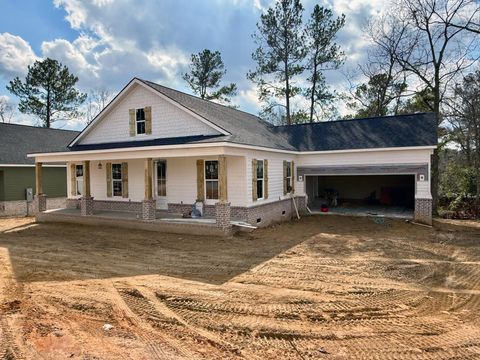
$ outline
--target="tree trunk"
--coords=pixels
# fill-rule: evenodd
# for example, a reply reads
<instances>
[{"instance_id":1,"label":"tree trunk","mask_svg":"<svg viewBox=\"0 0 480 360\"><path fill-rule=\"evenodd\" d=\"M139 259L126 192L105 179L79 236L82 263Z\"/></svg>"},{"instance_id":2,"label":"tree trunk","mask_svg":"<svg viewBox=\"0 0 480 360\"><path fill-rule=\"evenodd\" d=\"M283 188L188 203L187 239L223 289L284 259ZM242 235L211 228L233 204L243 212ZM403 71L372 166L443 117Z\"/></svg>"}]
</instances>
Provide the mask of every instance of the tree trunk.
<instances>
[{"instance_id":1,"label":"tree trunk","mask_svg":"<svg viewBox=\"0 0 480 360\"><path fill-rule=\"evenodd\" d=\"M314 68L312 78L311 96L310 113L310 123L313 123L313 116L315 100L315 94L316 82L317 66L318 65L314 64Z\"/></svg>"},{"instance_id":2,"label":"tree trunk","mask_svg":"<svg viewBox=\"0 0 480 360\"><path fill-rule=\"evenodd\" d=\"M47 88L47 99L46 108L47 106L46 113L45 126L46 128L50 128L51 122L51 103L50 94L50 90L51 89Z\"/></svg>"},{"instance_id":3,"label":"tree trunk","mask_svg":"<svg viewBox=\"0 0 480 360\"><path fill-rule=\"evenodd\" d=\"M432 215L438 215L438 200L439 178L439 151L437 146L431 158L431 184L432 206ZM439 84L440 82L436 80L436 85L433 90L434 94L434 113L436 121L437 127L437 132L441 122L440 115L440 93ZM438 70L435 76L437 80L438 74ZM438 139L438 133L437 136Z\"/></svg>"},{"instance_id":4,"label":"tree trunk","mask_svg":"<svg viewBox=\"0 0 480 360\"><path fill-rule=\"evenodd\" d=\"M288 73L288 69L287 62L285 62L285 86L286 106L286 119L287 125L291 125L290 103L290 89Z\"/></svg>"}]
</instances>

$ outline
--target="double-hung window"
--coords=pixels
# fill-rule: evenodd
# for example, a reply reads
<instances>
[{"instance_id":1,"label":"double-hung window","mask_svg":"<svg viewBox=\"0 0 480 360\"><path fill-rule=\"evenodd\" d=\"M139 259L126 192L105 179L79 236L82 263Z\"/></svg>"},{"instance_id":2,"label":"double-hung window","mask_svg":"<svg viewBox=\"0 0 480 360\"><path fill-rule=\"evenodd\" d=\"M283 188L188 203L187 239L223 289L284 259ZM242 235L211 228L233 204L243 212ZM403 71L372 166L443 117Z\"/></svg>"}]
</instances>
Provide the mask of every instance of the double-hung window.
<instances>
[{"instance_id":1,"label":"double-hung window","mask_svg":"<svg viewBox=\"0 0 480 360\"><path fill-rule=\"evenodd\" d=\"M264 197L264 160L257 160L256 164L257 192L257 199L263 199Z\"/></svg>"},{"instance_id":2,"label":"double-hung window","mask_svg":"<svg viewBox=\"0 0 480 360\"><path fill-rule=\"evenodd\" d=\"M146 128L145 113L144 108L139 108L141 109L136 109L136 131L137 135L140 134L145 134L146 132Z\"/></svg>"},{"instance_id":3,"label":"double-hung window","mask_svg":"<svg viewBox=\"0 0 480 360\"><path fill-rule=\"evenodd\" d=\"M286 163L286 179L285 177L286 185L286 189L287 193L290 193L292 190L292 162L290 161Z\"/></svg>"},{"instance_id":4,"label":"double-hung window","mask_svg":"<svg viewBox=\"0 0 480 360\"><path fill-rule=\"evenodd\" d=\"M210 161L205 161L205 183L206 199L218 199L218 186L219 188L218 179L218 160L212 160Z\"/></svg>"},{"instance_id":5,"label":"double-hung window","mask_svg":"<svg viewBox=\"0 0 480 360\"><path fill-rule=\"evenodd\" d=\"M82 195L83 193L83 165L76 165L75 168L75 177L76 191L76 195Z\"/></svg>"},{"instance_id":6,"label":"double-hung window","mask_svg":"<svg viewBox=\"0 0 480 360\"><path fill-rule=\"evenodd\" d=\"M112 180L113 196L121 196L123 195L122 182L122 164L112 164Z\"/></svg>"}]
</instances>

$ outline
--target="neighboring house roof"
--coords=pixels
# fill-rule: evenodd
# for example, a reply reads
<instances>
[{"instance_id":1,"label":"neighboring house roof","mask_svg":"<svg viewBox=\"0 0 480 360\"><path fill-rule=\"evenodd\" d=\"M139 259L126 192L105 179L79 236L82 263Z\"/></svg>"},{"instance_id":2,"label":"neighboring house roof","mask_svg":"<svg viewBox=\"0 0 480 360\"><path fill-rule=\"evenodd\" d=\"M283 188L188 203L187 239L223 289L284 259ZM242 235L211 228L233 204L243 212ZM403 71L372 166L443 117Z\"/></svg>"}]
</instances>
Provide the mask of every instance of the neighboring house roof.
<instances>
[{"instance_id":1,"label":"neighboring house roof","mask_svg":"<svg viewBox=\"0 0 480 360\"><path fill-rule=\"evenodd\" d=\"M287 141L299 151L325 151L355 149L431 146L437 146L437 127L435 118L433 113L419 113L415 114L390 116L345 120L282 126L275 127L275 132L287 137Z\"/></svg>"},{"instance_id":2,"label":"neighboring house roof","mask_svg":"<svg viewBox=\"0 0 480 360\"><path fill-rule=\"evenodd\" d=\"M79 134L75 131L36 127L24 125L4 123L0 123L0 164L12 164L25 165L34 164L34 158L27 158L27 153L40 153L66 151L69 143Z\"/></svg>"}]
</instances>

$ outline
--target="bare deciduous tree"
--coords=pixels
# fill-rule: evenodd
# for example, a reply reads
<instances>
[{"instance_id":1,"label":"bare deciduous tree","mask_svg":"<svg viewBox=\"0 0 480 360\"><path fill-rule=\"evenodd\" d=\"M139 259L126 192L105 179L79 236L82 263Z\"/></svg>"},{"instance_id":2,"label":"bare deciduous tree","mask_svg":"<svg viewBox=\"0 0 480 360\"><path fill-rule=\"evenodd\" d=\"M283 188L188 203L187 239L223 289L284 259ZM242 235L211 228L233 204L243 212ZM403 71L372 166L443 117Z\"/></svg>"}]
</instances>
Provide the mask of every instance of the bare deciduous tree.
<instances>
[{"instance_id":1,"label":"bare deciduous tree","mask_svg":"<svg viewBox=\"0 0 480 360\"><path fill-rule=\"evenodd\" d=\"M97 88L90 91L87 98L86 104L86 108L85 112L87 124L91 123L96 116L105 108L112 97L111 91L103 87Z\"/></svg>"},{"instance_id":2,"label":"bare deciduous tree","mask_svg":"<svg viewBox=\"0 0 480 360\"><path fill-rule=\"evenodd\" d=\"M0 118L3 123L10 123L14 113L14 108L12 104L10 103L6 97L0 97Z\"/></svg>"},{"instance_id":3,"label":"bare deciduous tree","mask_svg":"<svg viewBox=\"0 0 480 360\"><path fill-rule=\"evenodd\" d=\"M419 83L418 89L431 91L433 95L433 108L439 128L442 122L441 103L449 84L463 71L472 65L478 58L478 52L480 39L471 30L476 28L475 18L470 16L472 12L478 13L478 9L472 1L464 0L397 0L396 6L388 15L388 27L377 27L378 35L374 43L385 51L392 54L394 59L405 73L413 75ZM432 183L433 208L436 213L438 197L438 151L436 150L432 158ZM477 54L477 58L472 58L473 54Z\"/></svg>"}]
</instances>

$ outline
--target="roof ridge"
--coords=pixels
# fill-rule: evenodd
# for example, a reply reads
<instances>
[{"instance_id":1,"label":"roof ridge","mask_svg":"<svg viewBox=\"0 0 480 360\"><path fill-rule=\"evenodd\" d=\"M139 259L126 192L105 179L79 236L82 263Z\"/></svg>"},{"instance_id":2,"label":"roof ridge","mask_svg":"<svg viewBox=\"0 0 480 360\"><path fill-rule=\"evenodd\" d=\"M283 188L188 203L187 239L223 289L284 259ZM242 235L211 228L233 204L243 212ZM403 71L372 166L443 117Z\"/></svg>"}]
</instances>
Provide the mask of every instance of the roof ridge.
<instances>
[{"instance_id":1,"label":"roof ridge","mask_svg":"<svg viewBox=\"0 0 480 360\"><path fill-rule=\"evenodd\" d=\"M311 125L328 124L335 123L351 121L359 121L377 119L382 119L414 116L429 114L433 114L433 112L416 112L418 113L414 113L395 115L391 115L366 117L349 119L340 119L328 121L322 121L310 123L311 122L305 123L301 123L286 125L279 125L273 127L277 127L275 128L284 127L300 126Z\"/></svg>"},{"instance_id":2,"label":"roof ridge","mask_svg":"<svg viewBox=\"0 0 480 360\"><path fill-rule=\"evenodd\" d=\"M0 126L5 125L17 126L24 127L39 129L46 130L55 130L60 131L75 132L77 133L81 131L77 130L73 130L56 128L49 128L38 126L30 125L26 124L10 123L5 123L1 122L0 125Z\"/></svg>"}]
</instances>

